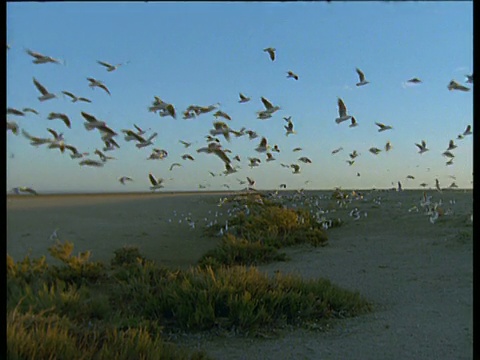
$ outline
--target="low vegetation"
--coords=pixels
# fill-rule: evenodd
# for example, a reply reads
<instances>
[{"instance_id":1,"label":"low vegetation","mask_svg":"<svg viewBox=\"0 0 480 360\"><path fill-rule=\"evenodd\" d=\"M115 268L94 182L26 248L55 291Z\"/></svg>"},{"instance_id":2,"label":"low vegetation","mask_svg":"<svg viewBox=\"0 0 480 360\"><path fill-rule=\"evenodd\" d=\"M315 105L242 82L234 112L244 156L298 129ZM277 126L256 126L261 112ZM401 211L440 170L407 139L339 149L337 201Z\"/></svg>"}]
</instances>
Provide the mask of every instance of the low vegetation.
<instances>
[{"instance_id":1,"label":"low vegetation","mask_svg":"<svg viewBox=\"0 0 480 360\"><path fill-rule=\"evenodd\" d=\"M371 311L372 305L357 293L344 290L323 279L305 280L297 276L278 273L272 277L249 265L286 259L278 249L301 242L323 247L327 241L326 233L307 211L288 209L265 199L261 206L256 202L246 202L248 213L237 211L219 247L204 256L198 265L186 270L171 270L147 259L136 247L124 247L115 251L110 263L90 261L91 252L73 254L74 245L69 242L58 242L49 249L54 264L47 263L45 256L35 259L28 256L17 263L7 254L7 359L209 359L208 355L201 351L188 350L166 340L177 333L207 331L253 334L271 330L288 325L296 326L303 324L315 329L324 321L356 315Z\"/></svg>"},{"instance_id":2,"label":"low vegetation","mask_svg":"<svg viewBox=\"0 0 480 360\"><path fill-rule=\"evenodd\" d=\"M290 209L279 203L261 197L256 194L237 199L235 205L238 210L232 218L228 220L228 231L223 237L220 246L206 253L200 260L200 265L206 265L214 267L225 265L256 265L273 261L286 261L286 254L278 252L280 248L305 243L315 246L325 246L328 242L327 233L322 224L315 219L311 213L304 209ZM213 236L217 234L223 229L224 225L218 223L204 229L207 236ZM340 221L332 221L332 227L340 225Z\"/></svg>"}]
</instances>

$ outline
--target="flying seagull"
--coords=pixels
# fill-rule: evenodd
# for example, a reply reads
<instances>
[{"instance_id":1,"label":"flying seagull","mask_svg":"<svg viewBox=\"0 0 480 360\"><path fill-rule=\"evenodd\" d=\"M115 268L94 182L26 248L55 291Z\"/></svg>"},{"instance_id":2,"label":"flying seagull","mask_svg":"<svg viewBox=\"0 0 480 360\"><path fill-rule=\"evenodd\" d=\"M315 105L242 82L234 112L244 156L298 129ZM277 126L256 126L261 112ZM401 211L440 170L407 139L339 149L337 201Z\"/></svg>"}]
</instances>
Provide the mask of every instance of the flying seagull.
<instances>
[{"instance_id":1,"label":"flying seagull","mask_svg":"<svg viewBox=\"0 0 480 360\"><path fill-rule=\"evenodd\" d=\"M71 128L71 122L69 118L66 114L54 112L51 112L48 116L48 120L52 120L57 119L62 120L68 128Z\"/></svg>"},{"instance_id":2,"label":"flying seagull","mask_svg":"<svg viewBox=\"0 0 480 360\"><path fill-rule=\"evenodd\" d=\"M347 115L347 109L345 104L341 98L338 98L337 103L338 107L339 117L335 120L337 124L338 124L344 121L348 120L353 116Z\"/></svg>"},{"instance_id":3,"label":"flying seagull","mask_svg":"<svg viewBox=\"0 0 480 360\"><path fill-rule=\"evenodd\" d=\"M251 98L249 97L247 97L241 93L239 93L239 97L240 97L239 103L246 103L246 102L250 101Z\"/></svg>"},{"instance_id":4,"label":"flying seagull","mask_svg":"<svg viewBox=\"0 0 480 360\"><path fill-rule=\"evenodd\" d=\"M66 95L72 99L72 103L73 102L81 101L91 103L91 100L88 99L84 97L78 97L72 93L67 91L62 91L63 94Z\"/></svg>"},{"instance_id":5,"label":"flying seagull","mask_svg":"<svg viewBox=\"0 0 480 360\"><path fill-rule=\"evenodd\" d=\"M106 62L101 61L97 61L97 63L105 67L108 72L111 72L115 70L120 66L124 64L121 63L116 65L112 65Z\"/></svg>"},{"instance_id":6,"label":"flying seagull","mask_svg":"<svg viewBox=\"0 0 480 360\"><path fill-rule=\"evenodd\" d=\"M38 195L38 194L33 188L24 186L19 186L21 187L16 187L12 189L14 193L18 195L19 194L22 192L26 192L31 194L34 195Z\"/></svg>"},{"instance_id":7,"label":"flying seagull","mask_svg":"<svg viewBox=\"0 0 480 360\"><path fill-rule=\"evenodd\" d=\"M453 149L457 148L457 146L454 142L454 140L450 140L449 143L449 147L448 145L447 151L453 150Z\"/></svg>"},{"instance_id":8,"label":"flying seagull","mask_svg":"<svg viewBox=\"0 0 480 360\"><path fill-rule=\"evenodd\" d=\"M172 170L175 166L177 166L181 167L182 165L179 163L175 163L171 164L171 165L169 169L171 172Z\"/></svg>"},{"instance_id":9,"label":"flying seagull","mask_svg":"<svg viewBox=\"0 0 480 360\"><path fill-rule=\"evenodd\" d=\"M343 150L343 147L338 147L340 148L337 148L331 151L332 156L333 155L337 153L342 150Z\"/></svg>"},{"instance_id":10,"label":"flying seagull","mask_svg":"<svg viewBox=\"0 0 480 360\"><path fill-rule=\"evenodd\" d=\"M260 144L254 149L258 152L266 152L270 147L271 146L267 145L267 141L266 137L262 137Z\"/></svg>"},{"instance_id":11,"label":"flying seagull","mask_svg":"<svg viewBox=\"0 0 480 360\"><path fill-rule=\"evenodd\" d=\"M93 89L94 87L98 87L102 89L110 95L111 95L110 91L109 90L104 83L100 81L93 78L87 78L87 79L89 82L89 86Z\"/></svg>"},{"instance_id":12,"label":"flying seagull","mask_svg":"<svg viewBox=\"0 0 480 360\"><path fill-rule=\"evenodd\" d=\"M421 82L423 81L418 78L414 77L415 78L412 78L408 80L407 79L407 83L411 83L416 84L423 83Z\"/></svg>"},{"instance_id":13,"label":"flying seagull","mask_svg":"<svg viewBox=\"0 0 480 360\"><path fill-rule=\"evenodd\" d=\"M301 157L297 160L304 162L305 163L312 163L312 161L307 157Z\"/></svg>"},{"instance_id":14,"label":"flying seagull","mask_svg":"<svg viewBox=\"0 0 480 360\"><path fill-rule=\"evenodd\" d=\"M369 150L372 154L377 155L381 152L381 150L375 147L371 147Z\"/></svg>"},{"instance_id":15,"label":"flying seagull","mask_svg":"<svg viewBox=\"0 0 480 360\"><path fill-rule=\"evenodd\" d=\"M102 162L90 159L86 159L79 162L80 167L81 166L87 166L102 167L104 166L104 162Z\"/></svg>"},{"instance_id":16,"label":"flying seagull","mask_svg":"<svg viewBox=\"0 0 480 360\"><path fill-rule=\"evenodd\" d=\"M465 74L466 80L466 82L469 83L473 83L473 74L467 74L466 76Z\"/></svg>"},{"instance_id":17,"label":"flying seagull","mask_svg":"<svg viewBox=\"0 0 480 360\"><path fill-rule=\"evenodd\" d=\"M47 89L36 80L34 76L33 81L33 82L37 89L37 90L43 95L37 98L41 101L45 101L51 99L56 98L56 95L52 93L49 93Z\"/></svg>"},{"instance_id":18,"label":"flying seagull","mask_svg":"<svg viewBox=\"0 0 480 360\"><path fill-rule=\"evenodd\" d=\"M392 149L392 145L391 145L390 141L386 141L388 142L385 144L385 151L387 152L391 150Z\"/></svg>"},{"instance_id":19,"label":"flying seagull","mask_svg":"<svg viewBox=\"0 0 480 360\"><path fill-rule=\"evenodd\" d=\"M31 56L35 58L32 62L35 64L39 64L52 63L60 64L60 61L51 57L43 55L37 52L31 51L33 50L26 49L26 52Z\"/></svg>"},{"instance_id":20,"label":"flying seagull","mask_svg":"<svg viewBox=\"0 0 480 360\"><path fill-rule=\"evenodd\" d=\"M367 81L363 72L358 68L356 68L356 71L359 77L359 82L355 84L357 85L355 86L361 86L365 85L369 83L369 81Z\"/></svg>"},{"instance_id":21,"label":"flying seagull","mask_svg":"<svg viewBox=\"0 0 480 360\"><path fill-rule=\"evenodd\" d=\"M471 129L471 125L468 125L462 135L464 136L471 135L472 133Z\"/></svg>"},{"instance_id":22,"label":"flying seagull","mask_svg":"<svg viewBox=\"0 0 480 360\"><path fill-rule=\"evenodd\" d=\"M351 119L351 125L350 123L349 127L354 127L358 126L358 124L354 116L352 116Z\"/></svg>"},{"instance_id":23,"label":"flying seagull","mask_svg":"<svg viewBox=\"0 0 480 360\"><path fill-rule=\"evenodd\" d=\"M271 60L274 61L275 59L275 55L276 55L275 53L276 49L271 47L270 47L263 49L264 52L268 52L269 55Z\"/></svg>"},{"instance_id":24,"label":"flying seagull","mask_svg":"<svg viewBox=\"0 0 480 360\"><path fill-rule=\"evenodd\" d=\"M39 112L36 110L32 108L26 107L28 108L24 108L21 110L25 113L28 112L35 113L33 114L39 115Z\"/></svg>"},{"instance_id":25,"label":"flying seagull","mask_svg":"<svg viewBox=\"0 0 480 360\"><path fill-rule=\"evenodd\" d=\"M7 108L7 114L19 116L25 116L25 113L24 112L14 108Z\"/></svg>"},{"instance_id":26,"label":"flying seagull","mask_svg":"<svg viewBox=\"0 0 480 360\"><path fill-rule=\"evenodd\" d=\"M387 130L392 129L392 126L386 125L382 123L376 122L375 121L375 125L377 125L379 127L378 132L386 131Z\"/></svg>"},{"instance_id":27,"label":"flying seagull","mask_svg":"<svg viewBox=\"0 0 480 360\"><path fill-rule=\"evenodd\" d=\"M426 145L426 143L423 139L421 142L421 144L415 143L415 144L419 149L419 153L421 154L429 150Z\"/></svg>"},{"instance_id":28,"label":"flying seagull","mask_svg":"<svg viewBox=\"0 0 480 360\"><path fill-rule=\"evenodd\" d=\"M19 127L17 123L13 121L8 121L7 119L7 131L10 130L11 130L13 134L18 135Z\"/></svg>"},{"instance_id":29,"label":"flying seagull","mask_svg":"<svg viewBox=\"0 0 480 360\"><path fill-rule=\"evenodd\" d=\"M297 80L299 79L298 75L294 73L291 71L287 71L287 78L295 78L293 79Z\"/></svg>"},{"instance_id":30,"label":"flying seagull","mask_svg":"<svg viewBox=\"0 0 480 360\"><path fill-rule=\"evenodd\" d=\"M153 174L149 173L149 179L152 185L150 188L153 192L154 191L157 189L165 187L162 184L164 180L162 178L156 179Z\"/></svg>"},{"instance_id":31,"label":"flying seagull","mask_svg":"<svg viewBox=\"0 0 480 360\"><path fill-rule=\"evenodd\" d=\"M125 185L126 181L132 181L134 180L130 177L126 176L123 176L118 179L121 184L124 185Z\"/></svg>"},{"instance_id":32,"label":"flying seagull","mask_svg":"<svg viewBox=\"0 0 480 360\"><path fill-rule=\"evenodd\" d=\"M286 136L290 135L291 134L296 134L296 132L294 130L294 125L292 121L290 120L289 120L287 125L284 126L284 127L286 130Z\"/></svg>"},{"instance_id":33,"label":"flying seagull","mask_svg":"<svg viewBox=\"0 0 480 360\"><path fill-rule=\"evenodd\" d=\"M467 87L458 83L457 81L453 80L451 80L447 87L449 91L454 90L455 90L466 91L464 92L470 91L470 88Z\"/></svg>"}]
</instances>

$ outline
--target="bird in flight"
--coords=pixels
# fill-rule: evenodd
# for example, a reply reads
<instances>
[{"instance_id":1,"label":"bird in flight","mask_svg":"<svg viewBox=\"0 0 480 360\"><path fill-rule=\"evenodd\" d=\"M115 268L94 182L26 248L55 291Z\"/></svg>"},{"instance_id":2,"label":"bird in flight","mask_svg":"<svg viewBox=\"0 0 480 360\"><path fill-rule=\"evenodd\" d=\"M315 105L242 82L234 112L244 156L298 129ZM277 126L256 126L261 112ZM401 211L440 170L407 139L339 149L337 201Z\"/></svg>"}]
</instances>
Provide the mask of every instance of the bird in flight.
<instances>
[{"instance_id":1,"label":"bird in flight","mask_svg":"<svg viewBox=\"0 0 480 360\"><path fill-rule=\"evenodd\" d=\"M52 99L58 97L54 94L49 92L48 91L41 83L33 77L33 82L37 89L37 90L43 95L37 98L41 101L44 101Z\"/></svg>"},{"instance_id":2,"label":"bird in flight","mask_svg":"<svg viewBox=\"0 0 480 360\"><path fill-rule=\"evenodd\" d=\"M421 144L415 143L415 144L419 149L419 153L421 154L429 150L426 145L426 143L423 139L421 142Z\"/></svg>"},{"instance_id":3,"label":"bird in flight","mask_svg":"<svg viewBox=\"0 0 480 360\"><path fill-rule=\"evenodd\" d=\"M84 102L91 103L91 100L88 99L84 97L78 97L72 93L67 91L62 91L63 94L66 95L72 99L72 102L82 101Z\"/></svg>"},{"instance_id":4,"label":"bird in flight","mask_svg":"<svg viewBox=\"0 0 480 360\"><path fill-rule=\"evenodd\" d=\"M34 195L38 195L37 190L36 192L33 188L24 186L19 186L21 187L16 187L12 189L14 193L18 195L22 192L26 192L31 194Z\"/></svg>"},{"instance_id":5,"label":"bird in flight","mask_svg":"<svg viewBox=\"0 0 480 360\"><path fill-rule=\"evenodd\" d=\"M357 85L355 86L361 86L365 85L369 83L369 81L367 81L363 72L358 68L356 68L356 71L359 77L359 82L355 84Z\"/></svg>"},{"instance_id":6,"label":"bird in flight","mask_svg":"<svg viewBox=\"0 0 480 360\"><path fill-rule=\"evenodd\" d=\"M19 116L25 116L25 113L24 112L14 108L7 108L7 114Z\"/></svg>"},{"instance_id":7,"label":"bird in flight","mask_svg":"<svg viewBox=\"0 0 480 360\"><path fill-rule=\"evenodd\" d=\"M390 141L386 141L388 142L385 144L385 151L387 152L391 150L392 149L392 145L391 145Z\"/></svg>"},{"instance_id":8,"label":"bird in flight","mask_svg":"<svg viewBox=\"0 0 480 360\"><path fill-rule=\"evenodd\" d=\"M408 80L407 79L407 83L417 84L422 83L422 80L418 79L420 78L415 77L413 78L412 78Z\"/></svg>"},{"instance_id":9,"label":"bird in flight","mask_svg":"<svg viewBox=\"0 0 480 360\"><path fill-rule=\"evenodd\" d=\"M462 135L464 136L471 135L472 133L471 129L471 125L468 125Z\"/></svg>"},{"instance_id":10,"label":"bird in flight","mask_svg":"<svg viewBox=\"0 0 480 360\"><path fill-rule=\"evenodd\" d=\"M110 91L109 90L104 83L100 81L93 78L87 78L87 79L89 82L89 86L93 89L94 87L98 87L102 89L107 93L110 95L111 95Z\"/></svg>"},{"instance_id":11,"label":"bird in flight","mask_svg":"<svg viewBox=\"0 0 480 360\"><path fill-rule=\"evenodd\" d=\"M372 154L377 155L381 152L381 149L379 149L375 147L371 147L369 150Z\"/></svg>"},{"instance_id":12,"label":"bird in flight","mask_svg":"<svg viewBox=\"0 0 480 360\"><path fill-rule=\"evenodd\" d=\"M447 151L453 150L453 149L457 148L457 146L454 142L454 140L450 140L449 143L449 147L448 145Z\"/></svg>"},{"instance_id":13,"label":"bird in flight","mask_svg":"<svg viewBox=\"0 0 480 360\"><path fill-rule=\"evenodd\" d=\"M102 167L104 166L104 162L102 162L90 159L86 159L79 162L80 167L81 166L89 166L98 167Z\"/></svg>"},{"instance_id":14,"label":"bird in flight","mask_svg":"<svg viewBox=\"0 0 480 360\"><path fill-rule=\"evenodd\" d=\"M297 160L304 162L305 163L312 163L312 161L307 157L301 157Z\"/></svg>"},{"instance_id":15,"label":"bird in flight","mask_svg":"<svg viewBox=\"0 0 480 360\"><path fill-rule=\"evenodd\" d=\"M7 131L10 130L11 130L13 134L18 135L19 127L17 123L13 121L8 121L8 120L6 121L7 127Z\"/></svg>"},{"instance_id":16,"label":"bird in flight","mask_svg":"<svg viewBox=\"0 0 480 360\"><path fill-rule=\"evenodd\" d=\"M163 183L164 179L160 178L158 180L153 174L149 173L149 179L152 185L150 188L153 192L154 191L157 189L162 188L164 187L162 183Z\"/></svg>"},{"instance_id":17,"label":"bird in flight","mask_svg":"<svg viewBox=\"0 0 480 360\"><path fill-rule=\"evenodd\" d=\"M354 116L352 116L351 119L351 125L350 123L349 127L354 127L358 126L358 124Z\"/></svg>"},{"instance_id":18,"label":"bird in flight","mask_svg":"<svg viewBox=\"0 0 480 360\"><path fill-rule=\"evenodd\" d=\"M339 117L335 120L337 124L338 124L344 121L348 120L353 116L347 115L347 109L345 104L341 98L338 98L337 103L338 107Z\"/></svg>"},{"instance_id":19,"label":"bird in flight","mask_svg":"<svg viewBox=\"0 0 480 360\"><path fill-rule=\"evenodd\" d=\"M259 118L269 118L275 112L281 108L279 106L275 106L268 100L264 97L261 97L261 100L266 110L262 111L260 111L257 113Z\"/></svg>"},{"instance_id":20,"label":"bird in flight","mask_svg":"<svg viewBox=\"0 0 480 360\"><path fill-rule=\"evenodd\" d=\"M377 125L379 127L378 132L387 131L385 130L393 129L392 126L386 125L382 123L376 122L375 121L375 125Z\"/></svg>"},{"instance_id":21,"label":"bird in flight","mask_svg":"<svg viewBox=\"0 0 480 360\"><path fill-rule=\"evenodd\" d=\"M241 93L239 93L239 97L240 97L239 103L246 103L246 102L250 101L251 98L249 97L247 97Z\"/></svg>"},{"instance_id":22,"label":"bird in flight","mask_svg":"<svg viewBox=\"0 0 480 360\"><path fill-rule=\"evenodd\" d=\"M454 90L458 90L466 92L471 90L467 87L458 83L457 81L453 80L451 80L447 87L449 91Z\"/></svg>"},{"instance_id":23,"label":"bird in flight","mask_svg":"<svg viewBox=\"0 0 480 360\"><path fill-rule=\"evenodd\" d=\"M298 75L291 71L287 71L287 78L295 78L293 79L297 80L299 79Z\"/></svg>"},{"instance_id":24,"label":"bird in flight","mask_svg":"<svg viewBox=\"0 0 480 360\"><path fill-rule=\"evenodd\" d=\"M130 177L126 176L123 176L118 179L121 184L124 185L126 184L126 181L132 181L134 180Z\"/></svg>"},{"instance_id":25,"label":"bird in flight","mask_svg":"<svg viewBox=\"0 0 480 360\"><path fill-rule=\"evenodd\" d=\"M289 119L287 125L284 126L284 127L286 130L286 136L290 135L291 134L296 134L296 132L294 130L294 125L292 121L290 120Z\"/></svg>"},{"instance_id":26,"label":"bird in flight","mask_svg":"<svg viewBox=\"0 0 480 360\"><path fill-rule=\"evenodd\" d=\"M270 47L263 49L264 52L268 52L269 55L271 60L273 61L275 60L276 52L275 54L276 49L271 47Z\"/></svg>"},{"instance_id":27,"label":"bird in flight","mask_svg":"<svg viewBox=\"0 0 480 360\"><path fill-rule=\"evenodd\" d=\"M105 67L108 72L111 72L115 70L120 66L124 64L122 63L115 65L110 64L106 62L101 61L97 61L97 63ZM127 61L125 64L128 63Z\"/></svg>"},{"instance_id":28,"label":"bird in flight","mask_svg":"<svg viewBox=\"0 0 480 360\"><path fill-rule=\"evenodd\" d=\"M35 59L32 61L34 64L38 64L53 63L59 64L61 63L60 60L58 60L48 56L46 56L37 52L31 51L33 50L26 49L26 52Z\"/></svg>"},{"instance_id":29,"label":"bird in flight","mask_svg":"<svg viewBox=\"0 0 480 360\"><path fill-rule=\"evenodd\" d=\"M171 164L171 165L169 169L171 172L172 170L175 166L181 167L182 165L179 163L175 163Z\"/></svg>"},{"instance_id":30,"label":"bird in flight","mask_svg":"<svg viewBox=\"0 0 480 360\"><path fill-rule=\"evenodd\" d=\"M254 149L258 152L266 152L270 147L271 146L267 145L267 141L266 137L262 137L260 144Z\"/></svg>"},{"instance_id":31,"label":"bird in flight","mask_svg":"<svg viewBox=\"0 0 480 360\"><path fill-rule=\"evenodd\" d=\"M48 120L52 120L57 119L62 120L68 128L71 128L71 122L69 118L66 114L62 113L52 112L48 115Z\"/></svg>"},{"instance_id":32,"label":"bird in flight","mask_svg":"<svg viewBox=\"0 0 480 360\"><path fill-rule=\"evenodd\" d=\"M340 148L337 148L333 150L332 150L331 154L333 155L337 153L342 150L343 150L343 147L338 147Z\"/></svg>"}]
</instances>

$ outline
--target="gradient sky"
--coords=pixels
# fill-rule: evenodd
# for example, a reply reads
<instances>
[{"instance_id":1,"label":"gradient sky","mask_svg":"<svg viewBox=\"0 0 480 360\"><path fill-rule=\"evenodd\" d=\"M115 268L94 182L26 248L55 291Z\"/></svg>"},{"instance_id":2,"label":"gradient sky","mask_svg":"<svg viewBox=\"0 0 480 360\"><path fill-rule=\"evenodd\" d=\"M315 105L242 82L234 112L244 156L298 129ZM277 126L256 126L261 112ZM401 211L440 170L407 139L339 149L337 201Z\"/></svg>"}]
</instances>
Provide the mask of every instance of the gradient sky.
<instances>
[{"instance_id":1,"label":"gradient sky","mask_svg":"<svg viewBox=\"0 0 480 360\"><path fill-rule=\"evenodd\" d=\"M88 3L16 3L7 3L7 106L17 109L32 107L41 113L6 117L34 136L48 137L47 127L64 133L65 141L90 154L88 158L100 160L93 152L104 146L97 131L86 131L80 111L85 111L104 121L119 134L116 139L121 149L105 152L117 160L108 160L102 168L79 166L79 160L45 146L33 147L25 137L7 132L7 193L15 186L29 186L41 193L149 191L148 172L165 179L165 191L197 190L202 183L209 190L242 189L238 179L254 178L258 189L277 189L282 182L289 188L321 189L346 188L387 188L401 180L404 188L418 188L423 181L433 188L437 177L444 188L454 181L461 188L472 188L473 154L473 136L455 140L473 122L473 92L449 91L446 87L452 78L465 85L465 75L473 73L473 2L322 2L236 3L232 2ZM209 171L219 174L224 170L223 162L215 156L195 151L207 144L205 138L215 119L212 112L190 120L182 120L182 112L191 104L206 106L217 103L233 118L227 125L237 130L244 126L266 137L271 145L277 144L282 152L273 154L277 160L267 163L265 155L254 151L260 139L235 138L229 143L222 139L222 145L241 157L239 172L226 176L210 176ZM158 135L153 146L137 149L133 142L125 142L120 129L133 129L133 123ZM92 103L72 103L65 97L41 102L32 81L33 76L54 94L66 90L91 99ZM177 118L163 117L148 111L155 95L176 106ZM349 129L349 121L336 125L338 96L360 125ZM263 109L261 95L282 108L268 120L257 119L256 112ZM25 48L65 61L65 65L33 63ZM453 165L447 166L443 152L452 138L457 145ZM50 112L65 112L73 122L70 130L59 120L46 120ZM87 76L102 80L111 91L111 97L100 89L88 87ZM146 160L153 147L167 149L168 157L163 160ZM291 116L297 133L286 137L283 117ZM358 88L355 67L362 69L370 83ZM107 72L96 60L114 64L128 62L113 72ZM302 173L295 175L281 164L300 163ZM259 167L249 168L247 157L258 157L263 161ZM393 126L393 130L378 133L375 121ZM416 146L424 138L430 151L420 155ZM272 62L265 51L265 47L276 47L277 59ZM422 78L423 84L408 87L405 81L413 77ZM352 167L346 161L354 149L360 154ZM249 103L239 104L239 91L252 98ZM128 175L135 180L123 186L117 179ZM299 81L285 77L289 69L299 75ZM297 160L306 155L314 163L305 165ZM374 146L384 151L375 156L367 150ZM180 156L190 153L196 161L183 160ZM388 140L394 148L388 152L382 149ZM187 150L178 140L194 142ZM333 156L330 152L339 146L345 149ZM169 170L174 161L184 166ZM304 148L302 152L291 152L297 146Z\"/></svg>"}]
</instances>

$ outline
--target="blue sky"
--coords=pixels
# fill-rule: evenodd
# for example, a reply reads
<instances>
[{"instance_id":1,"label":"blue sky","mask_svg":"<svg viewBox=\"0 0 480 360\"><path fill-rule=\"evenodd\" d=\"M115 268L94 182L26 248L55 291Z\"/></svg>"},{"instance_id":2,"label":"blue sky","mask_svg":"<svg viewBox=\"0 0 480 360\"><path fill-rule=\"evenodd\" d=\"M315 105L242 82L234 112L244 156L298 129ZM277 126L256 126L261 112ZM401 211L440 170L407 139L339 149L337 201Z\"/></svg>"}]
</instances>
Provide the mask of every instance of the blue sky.
<instances>
[{"instance_id":1,"label":"blue sky","mask_svg":"<svg viewBox=\"0 0 480 360\"><path fill-rule=\"evenodd\" d=\"M97 131L86 132L80 112L84 111L104 121L117 132L120 149L104 153L117 159L107 161L102 168L81 166L65 152L30 145L25 137L7 132L7 192L16 186L31 186L39 192L92 192L149 191L148 172L165 179L165 191L196 190L201 184L212 190L244 188L237 179L254 178L258 189L274 189L284 182L288 188L324 189L343 188L387 188L401 180L404 188L418 188L423 181L433 187L437 177L444 188L454 181L461 188L472 188L473 154L473 136L456 139L473 121L473 92L449 91L446 86L453 79L466 86L465 75L473 73L473 2L309 2L235 3L231 2L87 3L16 3L7 3L7 106L18 109L32 107L41 113L6 117L34 136L49 137L47 126L64 134L65 142L91 154L86 158L100 160L94 151L104 146ZM207 144L205 138L215 120L212 112L190 120L182 120L182 112L191 104L207 106L216 103L233 118L227 125L236 130L245 127L265 136L271 145L278 144L281 153L272 153L277 160L267 163L265 154L254 151L260 139L235 138L229 143L222 139L222 146L241 158L237 174L211 177L209 170L219 175L225 168L220 158L195 151ZM133 123L158 134L153 146L137 149L133 142L125 142L120 129L133 129ZM92 103L73 103L62 96L41 103L32 81L33 76L54 94L65 90L91 99ZM162 117L147 110L156 96L176 106L177 118ZM360 125L351 129L348 122L336 124L338 96ZM65 65L33 63L25 48L65 61ZM261 96L282 107L268 120L257 119L256 112L264 109ZM447 166L443 152L452 138L457 145L453 165ZM66 113L73 122L70 130L59 120L46 120L50 112ZM103 81L111 92L111 97L100 89L88 87L87 76ZM163 160L146 160L154 147L168 150L168 157ZM291 116L296 134L286 137L283 117ZM362 69L370 83L357 88L356 67ZM114 64L129 62L112 72L107 72L96 60ZM374 146L382 149L389 140L393 149L373 156L368 149ZM281 164L301 164L301 174L294 174ZM247 157L258 157L263 161L259 167L249 168ZM378 133L375 121L393 126L392 130ZM424 139L430 151L419 155L416 145ZM404 82L413 77L419 77L424 83L407 87ZM264 50L267 46L276 48L276 60L272 61ZM352 167L346 161L354 149L360 154ZM239 104L239 91L252 98L249 103ZM135 180L123 186L117 179L128 175ZM299 75L299 81L285 77L289 69ZM300 156L310 157L312 164L298 162ZM196 161L183 160L180 156L190 153ZM178 140L194 142L187 150ZM334 155L330 152L339 146L345 149ZM174 161L184 166L169 170ZM291 152L297 146L304 148L301 152Z\"/></svg>"}]
</instances>

